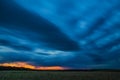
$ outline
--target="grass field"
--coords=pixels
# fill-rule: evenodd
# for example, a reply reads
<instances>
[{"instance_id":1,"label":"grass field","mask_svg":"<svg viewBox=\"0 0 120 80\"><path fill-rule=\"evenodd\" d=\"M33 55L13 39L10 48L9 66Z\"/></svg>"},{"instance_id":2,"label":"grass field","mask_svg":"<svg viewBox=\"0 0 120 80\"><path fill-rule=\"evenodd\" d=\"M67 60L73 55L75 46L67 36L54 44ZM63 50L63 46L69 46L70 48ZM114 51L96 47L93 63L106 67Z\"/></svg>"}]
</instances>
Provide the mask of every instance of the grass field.
<instances>
[{"instance_id":1,"label":"grass field","mask_svg":"<svg viewBox=\"0 0 120 80\"><path fill-rule=\"evenodd\" d=\"M0 71L0 80L104 80L102 79L107 80L120 80L120 76L119 72L108 72L104 71L106 72L98 71L90 71L92 72L86 71L87 72L81 71L75 71L77 72L73 71L62 71L64 72L60 71Z\"/></svg>"}]
</instances>

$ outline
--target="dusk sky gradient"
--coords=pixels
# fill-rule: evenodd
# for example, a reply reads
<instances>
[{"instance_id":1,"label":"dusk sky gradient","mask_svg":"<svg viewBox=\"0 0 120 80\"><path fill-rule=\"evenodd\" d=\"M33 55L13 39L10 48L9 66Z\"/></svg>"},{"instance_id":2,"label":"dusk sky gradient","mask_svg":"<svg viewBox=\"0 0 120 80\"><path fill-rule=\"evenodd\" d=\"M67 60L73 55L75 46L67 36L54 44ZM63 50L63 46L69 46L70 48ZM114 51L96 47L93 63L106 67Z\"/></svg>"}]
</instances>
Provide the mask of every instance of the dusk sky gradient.
<instances>
[{"instance_id":1,"label":"dusk sky gradient","mask_svg":"<svg viewBox=\"0 0 120 80\"><path fill-rule=\"evenodd\" d=\"M9 63L21 62L35 66L50 67L59 66L63 68L74 69L120 69L120 1L118 0L0 0L0 64Z\"/></svg>"}]
</instances>

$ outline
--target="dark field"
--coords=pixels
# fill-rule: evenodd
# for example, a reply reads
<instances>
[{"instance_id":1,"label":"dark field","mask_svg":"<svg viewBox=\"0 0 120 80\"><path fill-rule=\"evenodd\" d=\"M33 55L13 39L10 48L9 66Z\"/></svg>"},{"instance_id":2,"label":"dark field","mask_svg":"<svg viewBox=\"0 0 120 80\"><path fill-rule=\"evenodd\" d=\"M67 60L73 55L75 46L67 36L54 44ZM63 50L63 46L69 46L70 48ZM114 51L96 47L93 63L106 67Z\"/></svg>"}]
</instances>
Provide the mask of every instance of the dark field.
<instances>
[{"instance_id":1,"label":"dark field","mask_svg":"<svg viewBox=\"0 0 120 80\"><path fill-rule=\"evenodd\" d=\"M85 71L0 71L0 80L120 80L120 76L119 72L102 71L90 71L92 72L88 71L83 72Z\"/></svg>"}]
</instances>

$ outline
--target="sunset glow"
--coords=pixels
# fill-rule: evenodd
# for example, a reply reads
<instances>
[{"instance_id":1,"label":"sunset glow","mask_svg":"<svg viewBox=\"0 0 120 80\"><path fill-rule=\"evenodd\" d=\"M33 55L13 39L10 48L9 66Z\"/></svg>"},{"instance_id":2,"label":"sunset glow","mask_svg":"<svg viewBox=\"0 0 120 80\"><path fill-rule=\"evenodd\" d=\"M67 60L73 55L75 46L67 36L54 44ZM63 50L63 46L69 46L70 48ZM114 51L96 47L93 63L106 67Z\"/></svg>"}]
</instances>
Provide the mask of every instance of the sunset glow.
<instances>
[{"instance_id":1,"label":"sunset glow","mask_svg":"<svg viewBox=\"0 0 120 80\"><path fill-rule=\"evenodd\" d=\"M48 67L38 66L34 66L24 62L15 62L11 63L4 63L0 64L0 66L9 67L13 67L24 68L36 70L64 70L65 68L58 66L54 66L50 67L52 66Z\"/></svg>"}]
</instances>

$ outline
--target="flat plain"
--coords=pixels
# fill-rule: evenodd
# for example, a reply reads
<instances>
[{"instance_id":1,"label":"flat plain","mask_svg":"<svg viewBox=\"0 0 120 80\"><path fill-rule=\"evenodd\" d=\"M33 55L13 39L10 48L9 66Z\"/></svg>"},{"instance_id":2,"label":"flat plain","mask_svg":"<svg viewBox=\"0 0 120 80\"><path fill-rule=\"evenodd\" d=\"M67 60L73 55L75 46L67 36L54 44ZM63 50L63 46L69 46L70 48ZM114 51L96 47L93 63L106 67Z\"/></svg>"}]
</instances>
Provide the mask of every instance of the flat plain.
<instances>
[{"instance_id":1,"label":"flat plain","mask_svg":"<svg viewBox=\"0 0 120 80\"><path fill-rule=\"evenodd\" d=\"M120 80L120 74L119 74L120 72L119 71L115 72L117 71L32 71L16 70L11 70L7 71L0 71L0 80Z\"/></svg>"}]
</instances>

